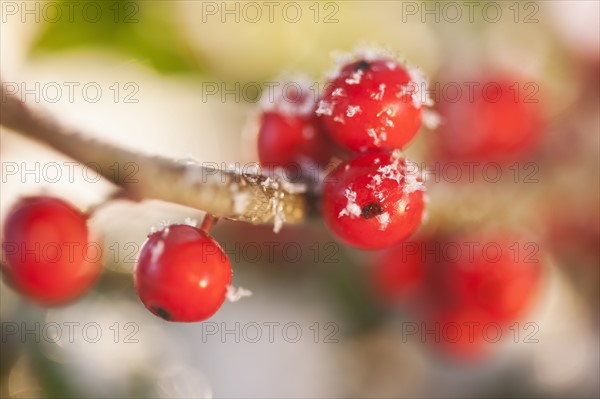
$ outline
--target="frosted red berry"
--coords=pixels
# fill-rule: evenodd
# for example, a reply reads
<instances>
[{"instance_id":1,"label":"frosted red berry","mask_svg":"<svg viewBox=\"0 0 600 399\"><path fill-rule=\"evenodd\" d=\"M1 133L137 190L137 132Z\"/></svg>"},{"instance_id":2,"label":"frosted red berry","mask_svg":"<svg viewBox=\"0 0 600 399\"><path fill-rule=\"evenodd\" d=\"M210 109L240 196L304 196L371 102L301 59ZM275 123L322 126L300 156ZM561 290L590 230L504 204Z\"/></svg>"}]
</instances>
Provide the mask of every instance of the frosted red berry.
<instances>
[{"instance_id":1,"label":"frosted red berry","mask_svg":"<svg viewBox=\"0 0 600 399\"><path fill-rule=\"evenodd\" d=\"M423 197L424 188L414 164L408 164L398 151L391 153L373 153L359 155L352 160L341 164L325 179L322 200L322 211L325 222L333 233L344 242L355 247L366 249L384 248L400 242L412 234L420 224L424 208Z\"/></svg>"},{"instance_id":2,"label":"frosted red berry","mask_svg":"<svg viewBox=\"0 0 600 399\"><path fill-rule=\"evenodd\" d=\"M68 302L78 297L90 289L101 271L101 248L99 244L91 242L85 215L69 204L59 199L45 196L22 198L9 213L4 226L3 249L4 254L3 271L9 284L28 298L43 305L56 305Z\"/></svg>"},{"instance_id":3,"label":"frosted red berry","mask_svg":"<svg viewBox=\"0 0 600 399\"><path fill-rule=\"evenodd\" d=\"M261 165L268 167L280 167L295 171L312 167L324 167L330 159L332 154L331 144L321 127L314 112L316 108L314 97L310 91L308 85L292 82L293 86L287 86L290 90L284 89L285 85L276 90L280 94L273 99L265 98L261 101L262 110L258 138L258 152Z\"/></svg>"},{"instance_id":4,"label":"frosted red berry","mask_svg":"<svg viewBox=\"0 0 600 399\"><path fill-rule=\"evenodd\" d=\"M376 59L359 59L344 65L336 72L326 86L324 94L316 111L330 136L342 146L356 152L379 150L391 150L404 147L415 135L421 126L422 107L429 102L425 97L425 80L418 70L409 70L391 57Z\"/></svg>"},{"instance_id":5,"label":"frosted red berry","mask_svg":"<svg viewBox=\"0 0 600 399\"><path fill-rule=\"evenodd\" d=\"M441 97L439 103L439 111L443 122L438 130L436 141L438 147L439 157L454 160L510 160L530 154L536 147L542 132L542 119L539 99L532 94L536 87L533 82L526 83L503 76L494 76L476 80L479 84L475 86L472 93L465 89L458 99Z\"/></svg>"},{"instance_id":6,"label":"frosted red berry","mask_svg":"<svg viewBox=\"0 0 600 399\"><path fill-rule=\"evenodd\" d=\"M191 322L203 321L211 317L222 305L226 297L227 290L231 282L232 272L228 258L217 242L204 231L188 225L172 225L150 235L141 250L134 275L134 280L137 293L144 305L154 314L168 321Z\"/></svg>"}]
</instances>

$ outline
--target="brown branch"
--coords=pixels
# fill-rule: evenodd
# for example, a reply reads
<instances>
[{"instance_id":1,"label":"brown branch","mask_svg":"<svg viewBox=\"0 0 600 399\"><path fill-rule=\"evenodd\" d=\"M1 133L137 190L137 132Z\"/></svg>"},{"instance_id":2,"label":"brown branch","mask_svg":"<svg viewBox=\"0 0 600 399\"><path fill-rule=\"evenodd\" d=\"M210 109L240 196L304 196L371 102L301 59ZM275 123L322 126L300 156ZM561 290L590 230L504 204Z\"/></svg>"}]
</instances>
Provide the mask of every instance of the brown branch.
<instances>
[{"instance_id":1,"label":"brown branch","mask_svg":"<svg viewBox=\"0 0 600 399\"><path fill-rule=\"evenodd\" d=\"M303 193L299 186L280 179L271 179L259 174L239 173L208 168L196 162L176 160L141 154L90 138L89 134L66 128L45 112L31 108L18 98L4 93L2 84L0 110L0 124L17 132L45 143L72 158L86 165L95 165L105 178L122 188L124 196L133 200L158 199L199 209L215 216L258 224L271 222L277 230L282 222L298 224L317 214L313 193ZM511 170L504 170L503 179L496 184L486 182L453 184L443 181L438 184L431 182L427 184L432 201L427 207L431 225L448 227L496 224L514 226L537 225L540 214L557 194L569 188L567 182L579 179L557 180L549 177L556 174L556 169L565 170L564 164L554 168L545 165L545 184L528 184L512 181ZM568 173L588 178L586 172L571 166ZM564 130L564 125L551 130ZM449 184L456 188L448 189Z\"/></svg>"},{"instance_id":2,"label":"brown branch","mask_svg":"<svg viewBox=\"0 0 600 399\"><path fill-rule=\"evenodd\" d=\"M273 179L257 174L239 173L208 168L197 162L183 161L141 154L90 138L90 135L63 126L48 114L38 109L34 109L17 97L4 92L5 84L1 85L0 124L19 133L42 142L81 163L96 168L103 177L122 188L125 196L133 200L158 199L203 210L215 216L254 223L273 223L276 230L284 223L301 223L308 217L310 203L300 187L280 179Z\"/></svg>"}]
</instances>

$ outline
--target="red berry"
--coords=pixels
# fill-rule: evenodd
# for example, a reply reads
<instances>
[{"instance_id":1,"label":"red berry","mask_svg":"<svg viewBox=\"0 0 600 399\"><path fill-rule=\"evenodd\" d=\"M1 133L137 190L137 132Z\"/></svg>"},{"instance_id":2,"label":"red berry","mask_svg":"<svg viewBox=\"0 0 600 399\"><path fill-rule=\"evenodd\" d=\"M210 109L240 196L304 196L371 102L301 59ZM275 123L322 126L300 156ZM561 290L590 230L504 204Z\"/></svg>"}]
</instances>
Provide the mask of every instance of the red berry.
<instances>
[{"instance_id":1,"label":"red berry","mask_svg":"<svg viewBox=\"0 0 600 399\"><path fill-rule=\"evenodd\" d=\"M205 320L212 316L223 304L232 275L230 264L227 256L217 242L203 231L188 225L172 225L150 235L141 250L134 276L134 281L138 295L146 307L157 316L169 321L192 322Z\"/></svg>"},{"instance_id":2,"label":"red berry","mask_svg":"<svg viewBox=\"0 0 600 399\"><path fill-rule=\"evenodd\" d=\"M534 244L516 236L498 234L486 235L479 236L468 235L442 238L439 244L440 251L438 263L433 258L428 260L427 267L428 292L424 302L429 302L430 312L429 323L439 323L441 349L454 358L472 360L480 358L497 346L502 336L506 337L511 325L522 317L528 309L538 290L541 272L540 262L532 255L537 248ZM455 332L458 325L462 335L456 338ZM454 259L445 258L457 255Z\"/></svg>"},{"instance_id":3,"label":"red berry","mask_svg":"<svg viewBox=\"0 0 600 399\"><path fill-rule=\"evenodd\" d=\"M384 248L400 242L414 232L420 223L424 207L423 198L424 187L416 172L414 165L409 165L397 150L393 153L380 153L362 154L350 161L342 163L326 178L323 190L322 205L323 216L327 225L340 239L353 246L365 249Z\"/></svg>"},{"instance_id":4,"label":"red berry","mask_svg":"<svg viewBox=\"0 0 600 399\"><path fill-rule=\"evenodd\" d=\"M425 342L429 344L433 344L445 354L453 359L463 361L477 361L482 359L494 349L504 335L506 339L506 326L498 324L490 315L477 308L465 306L454 309L442 309L427 322L427 331L432 331Z\"/></svg>"},{"instance_id":5,"label":"red berry","mask_svg":"<svg viewBox=\"0 0 600 399\"><path fill-rule=\"evenodd\" d=\"M9 214L5 224L3 247L5 257L4 272L10 284L24 295L43 305L56 305L70 301L86 292L93 284L101 270L99 246L90 245L86 217L81 212L62 200L50 197L26 197L18 202Z\"/></svg>"},{"instance_id":6,"label":"red berry","mask_svg":"<svg viewBox=\"0 0 600 399\"><path fill-rule=\"evenodd\" d=\"M473 259L468 259L466 251L458 262L446 264L445 271L440 271L440 275L445 276L446 280L445 284L454 302L462 306L475 307L485 312L497 322L511 322L522 316L535 296L539 283L541 271L539 260L535 254L538 248L537 244L515 237L501 236L489 236L480 238L466 237L459 241L465 242L480 243L473 252Z\"/></svg>"},{"instance_id":7,"label":"red berry","mask_svg":"<svg viewBox=\"0 0 600 399\"><path fill-rule=\"evenodd\" d=\"M417 303L422 294L424 280L426 276L424 264L419 245L420 241L416 242L405 242L386 251L382 256L378 256L370 268L370 273L371 281L375 294L383 301L389 304L413 305Z\"/></svg>"},{"instance_id":8,"label":"red berry","mask_svg":"<svg viewBox=\"0 0 600 399\"><path fill-rule=\"evenodd\" d=\"M261 117L258 138L258 151L261 165L271 167L280 167L298 170L298 166L303 167L324 167L330 159L332 154L331 144L322 130L314 113L316 106L308 85L295 82L288 82L301 89L294 94L282 94L294 91L281 89L283 93L269 102L267 98L262 101L263 111Z\"/></svg>"},{"instance_id":9,"label":"red berry","mask_svg":"<svg viewBox=\"0 0 600 399\"><path fill-rule=\"evenodd\" d=\"M513 159L530 153L535 148L542 130L542 119L537 98L528 98L535 85L528 90L523 89L524 83L506 77L498 76L484 79L474 88L472 99L468 91L464 91L458 100L441 98L439 110L443 122L438 131L438 143L440 154L444 158L460 160L498 160Z\"/></svg>"},{"instance_id":10,"label":"red berry","mask_svg":"<svg viewBox=\"0 0 600 399\"><path fill-rule=\"evenodd\" d=\"M421 126L422 103L429 103L424 96L425 81L418 70L409 70L391 58L368 58L360 59L342 66L327 85L324 95L316 112L331 137L341 145L353 151L360 152L376 150L391 150L404 147L415 135Z\"/></svg>"}]
</instances>

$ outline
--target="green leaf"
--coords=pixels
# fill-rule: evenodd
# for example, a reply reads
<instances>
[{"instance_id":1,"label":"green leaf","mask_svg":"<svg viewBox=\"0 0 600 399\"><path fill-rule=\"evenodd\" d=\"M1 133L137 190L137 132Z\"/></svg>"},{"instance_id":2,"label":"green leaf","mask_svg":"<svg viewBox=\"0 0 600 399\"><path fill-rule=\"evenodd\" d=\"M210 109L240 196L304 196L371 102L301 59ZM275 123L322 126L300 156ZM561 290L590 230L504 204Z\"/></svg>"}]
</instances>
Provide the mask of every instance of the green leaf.
<instances>
[{"instance_id":1,"label":"green leaf","mask_svg":"<svg viewBox=\"0 0 600 399\"><path fill-rule=\"evenodd\" d=\"M48 15L44 20L44 25L41 29L31 48L31 56L50 52L54 53L73 50L94 48L113 51L127 60L133 58L154 68L162 73L191 72L202 72L196 57L191 50L185 38L178 29L172 3L164 2L147 2L136 0L101 1L85 0L81 2L72 2L62 0L56 3L61 11L60 17L48 7Z\"/></svg>"}]
</instances>

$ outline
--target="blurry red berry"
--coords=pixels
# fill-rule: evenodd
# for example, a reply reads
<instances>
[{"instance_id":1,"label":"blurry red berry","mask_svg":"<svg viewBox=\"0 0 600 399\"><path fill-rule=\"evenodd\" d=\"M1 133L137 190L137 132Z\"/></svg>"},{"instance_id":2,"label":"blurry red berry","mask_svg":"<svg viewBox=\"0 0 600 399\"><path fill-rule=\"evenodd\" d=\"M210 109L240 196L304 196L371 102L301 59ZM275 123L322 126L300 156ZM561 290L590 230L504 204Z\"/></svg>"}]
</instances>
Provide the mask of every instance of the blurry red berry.
<instances>
[{"instance_id":1,"label":"blurry red berry","mask_svg":"<svg viewBox=\"0 0 600 399\"><path fill-rule=\"evenodd\" d=\"M22 198L9 213L4 228L3 250L5 256L4 273L10 285L32 300L44 305L55 305L69 302L89 290L101 271L101 246L91 244L85 215L67 203L57 198L41 196Z\"/></svg>"},{"instance_id":2,"label":"blurry red berry","mask_svg":"<svg viewBox=\"0 0 600 399\"><path fill-rule=\"evenodd\" d=\"M469 242L480 244L473 251L472 260L467 255L466 250L457 262L448 262L443 273L450 294L459 305L472 306L482 310L499 322L509 322L517 319L523 315L534 298L539 286L541 271L541 264L538 251L539 247L536 243L515 237L509 237L501 236L463 237L464 242Z\"/></svg>"},{"instance_id":3,"label":"blurry red berry","mask_svg":"<svg viewBox=\"0 0 600 399\"><path fill-rule=\"evenodd\" d=\"M427 102L425 96L425 82L420 72L416 70L410 71L391 58L369 59L360 59L342 66L327 85L316 112L330 136L342 146L356 152L363 152L373 150L391 150L404 147L415 135L421 126L422 103Z\"/></svg>"},{"instance_id":4,"label":"blurry red berry","mask_svg":"<svg viewBox=\"0 0 600 399\"><path fill-rule=\"evenodd\" d=\"M152 313L168 321L191 322L202 321L211 317L222 305L225 300L228 287L231 282L232 273L228 257L216 241L200 229L187 225L172 225L150 235L141 250L135 271L134 280L138 295L144 304Z\"/></svg>"},{"instance_id":5,"label":"blurry red berry","mask_svg":"<svg viewBox=\"0 0 600 399\"><path fill-rule=\"evenodd\" d=\"M378 298L388 304L400 304L405 306L415 304L422 295L424 280L426 276L425 270L424 260L420 250L420 241L410 242L406 241L385 251L381 256L376 257L369 270L373 289Z\"/></svg>"},{"instance_id":6,"label":"blurry red berry","mask_svg":"<svg viewBox=\"0 0 600 399\"><path fill-rule=\"evenodd\" d=\"M322 130L314 113L316 105L308 85L292 81L299 90L295 94L282 94L292 90L285 91L281 87L282 95L276 96L271 103L265 98L262 102L262 111L258 136L258 151L261 164L268 167L282 167L288 169L292 172L296 172L302 168L317 167L324 167L330 159L332 154L331 144Z\"/></svg>"},{"instance_id":7,"label":"blurry red berry","mask_svg":"<svg viewBox=\"0 0 600 399\"><path fill-rule=\"evenodd\" d=\"M425 343L437 347L446 355L456 360L467 361L477 361L485 358L501 340L504 334L506 339L507 327L498 323L485 312L475 307L466 306L452 309L441 309L428 320L424 329L432 332L425 335Z\"/></svg>"},{"instance_id":8,"label":"blurry red berry","mask_svg":"<svg viewBox=\"0 0 600 399\"><path fill-rule=\"evenodd\" d=\"M424 207L423 198L424 187L419 177L414 164L408 164L397 150L393 153L375 153L359 155L352 160L341 164L325 179L322 200L322 211L325 222L335 235L348 244L359 248L368 249L384 248L399 243L415 231L420 224Z\"/></svg>"},{"instance_id":9,"label":"blurry red berry","mask_svg":"<svg viewBox=\"0 0 600 399\"><path fill-rule=\"evenodd\" d=\"M458 360L477 360L492 352L503 338L509 336L510 326L524 316L529 309L538 292L541 278L541 264L537 243L514 234L497 233L475 234L438 234L434 236L403 243L384 252L371 269L375 291L387 302L407 307L422 323L417 331L425 343Z\"/></svg>"},{"instance_id":10,"label":"blurry red berry","mask_svg":"<svg viewBox=\"0 0 600 399\"><path fill-rule=\"evenodd\" d=\"M502 76L493 76L480 80L473 90L472 97L468 90L464 90L457 100L441 96L439 103L439 110L442 121L437 134L437 142L441 158L452 160L509 160L530 154L534 150L541 135L542 121L539 100L533 92L537 93L535 83L524 83Z\"/></svg>"}]
</instances>

